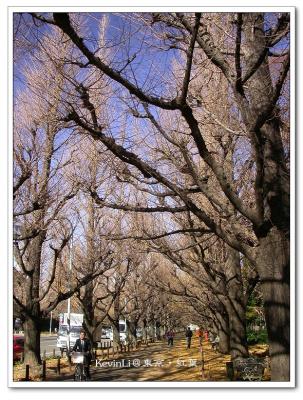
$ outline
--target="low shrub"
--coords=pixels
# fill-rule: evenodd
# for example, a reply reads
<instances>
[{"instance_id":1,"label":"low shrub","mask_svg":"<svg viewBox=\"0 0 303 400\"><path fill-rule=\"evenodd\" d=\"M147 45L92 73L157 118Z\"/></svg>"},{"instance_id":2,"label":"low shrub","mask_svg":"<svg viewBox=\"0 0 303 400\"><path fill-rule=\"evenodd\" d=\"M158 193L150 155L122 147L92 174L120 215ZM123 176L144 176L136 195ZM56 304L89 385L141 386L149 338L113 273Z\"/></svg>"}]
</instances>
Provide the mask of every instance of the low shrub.
<instances>
[{"instance_id":1,"label":"low shrub","mask_svg":"<svg viewBox=\"0 0 303 400\"><path fill-rule=\"evenodd\" d=\"M262 330L258 331L248 331L247 334L247 340L248 344L267 344L268 342L268 338L267 331L265 330Z\"/></svg>"}]
</instances>

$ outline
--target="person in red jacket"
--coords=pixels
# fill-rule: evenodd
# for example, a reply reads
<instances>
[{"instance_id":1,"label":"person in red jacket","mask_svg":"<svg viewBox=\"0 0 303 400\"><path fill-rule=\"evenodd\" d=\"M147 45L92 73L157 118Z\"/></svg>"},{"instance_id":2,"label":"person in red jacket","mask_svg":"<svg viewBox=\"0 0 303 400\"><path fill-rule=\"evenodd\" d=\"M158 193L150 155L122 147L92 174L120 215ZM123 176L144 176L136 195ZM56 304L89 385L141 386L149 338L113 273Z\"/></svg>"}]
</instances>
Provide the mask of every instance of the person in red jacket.
<instances>
[{"instance_id":1,"label":"person in red jacket","mask_svg":"<svg viewBox=\"0 0 303 400\"><path fill-rule=\"evenodd\" d=\"M200 347L202 345L203 335L203 330L201 328L197 328L196 330L196 334L195 332L197 338L199 339L199 343Z\"/></svg>"},{"instance_id":2,"label":"person in red jacket","mask_svg":"<svg viewBox=\"0 0 303 400\"><path fill-rule=\"evenodd\" d=\"M173 345L174 332L171 330L170 330L166 332L166 335L165 335L168 341L168 346L170 347L174 346Z\"/></svg>"}]
</instances>

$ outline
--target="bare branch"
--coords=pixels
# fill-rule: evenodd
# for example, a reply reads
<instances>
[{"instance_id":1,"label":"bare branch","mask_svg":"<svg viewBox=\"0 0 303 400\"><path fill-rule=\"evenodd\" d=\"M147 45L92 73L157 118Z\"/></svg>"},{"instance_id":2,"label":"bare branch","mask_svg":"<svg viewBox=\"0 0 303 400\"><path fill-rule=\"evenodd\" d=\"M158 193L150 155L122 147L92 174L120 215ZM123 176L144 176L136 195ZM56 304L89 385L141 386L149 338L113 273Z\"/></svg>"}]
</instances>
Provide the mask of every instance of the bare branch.
<instances>
[{"instance_id":1,"label":"bare branch","mask_svg":"<svg viewBox=\"0 0 303 400\"><path fill-rule=\"evenodd\" d=\"M192 30L192 34L189 47L187 51L187 59L185 72L183 82L182 89L180 97L180 103L183 104L185 103L187 95L191 72L193 57L194 49L200 23L201 13L196 13L195 16L195 24Z\"/></svg>"},{"instance_id":2,"label":"bare branch","mask_svg":"<svg viewBox=\"0 0 303 400\"><path fill-rule=\"evenodd\" d=\"M232 83L234 76L230 69L230 67L224 56L218 48L214 45L213 39L210 33L208 32L206 27L202 24L200 24L200 31L197 37L197 41L201 47L204 51L206 55L212 62L215 65L223 72L228 81ZM193 29L183 13L175 13L185 28L192 34Z\"/></svg>"},{"instance_id":3,"label":"bare branch","mask_svg":"<svg viewBox=\"0 0 303 400\"><path fill-rule=\"evenodd\" d=\"M275 86L273 94L267 106L258 117L255 124L254 130L256 131L260 129L267 120L267 119L271 117L273 111L280 96L282 88L284 84L286 78L289 71L290 63L290 53L289 51L285 59L282 64L281 70Z\"/></svg>"},{"instance_id":4,"label":"bare branch","mask_svg":"<svg viewBox=\"0 0 303 400\"><path fill-rule=\"evenodd\" d=\"M131 239L147 241L150 240L154 240L173 235L178 234L195 233L199 233L199 236L205 234L213 233L210 230L201 228L190 228L188 229L182 229L176 230L153 236L149 235L143 236L125 236L105 235L109 240L126 240Z\"/></svg>"},{"instance_id":5,"label":"bare branch","mask_svg":"<svg viewBox=\"0 0 303 400\"><path fill-rule=\"evenodd\" d=\"M243 22L242 13L238 13L237 16L237 34L236 38L235 59L236 79L236 89L239 93L243 95L244 93L243 88L242 77L241 58L240 53L241 55L241 46L242 26Z\"/></svg>"},{"instance_id":6,"label":"bare branch","mask_svg":"<svg viewBox=\"0 0 303 400\"><path fill-rule=\"evenodd\" d=\"M131 93L137 96L140 100L160 107L164 109L173 110L179 108L175 99L168 101L149 95L145 93L139 88L125 78L117 71L111 68L94 55L85 44L83 39L79 36L71 25L68 13L53 13L53 17L54 19L53 23L59 27L72 41L86 57L89 60L90 64L96 66L100 70L109 76L109 77L123 85Z\"/></svg>"}]
</instances>

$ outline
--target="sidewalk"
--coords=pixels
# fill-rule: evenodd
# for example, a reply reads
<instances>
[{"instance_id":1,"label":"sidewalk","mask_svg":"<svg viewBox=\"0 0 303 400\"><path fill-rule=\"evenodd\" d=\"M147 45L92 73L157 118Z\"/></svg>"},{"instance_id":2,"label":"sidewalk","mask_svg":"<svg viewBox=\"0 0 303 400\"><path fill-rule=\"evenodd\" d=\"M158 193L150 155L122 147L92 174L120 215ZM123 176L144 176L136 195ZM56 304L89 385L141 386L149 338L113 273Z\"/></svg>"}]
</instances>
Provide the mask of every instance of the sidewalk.
<instances>
[{"instance_id":1,"label":"sidewalk","mask_svg":"<svg viewBox=\"0 0 303 400\"><path fill-rule=\"evenodd\" d=\"M230 360L230 355L225 356L214 352L208 343L203 343L205 365L204 378L203 380L201 369L202 365L201 358L201 353L199 350L198 339L193 338L191 349L186 349L186 343L185 338L180 339L176 338L172 348L168 347L166 341L153 343L141 349L131 352L117 355L115 358L111 357L109 359L98 357L97 363L93 363L90 368L92 381L198 381L208 380L223 381L227 380L226 376L225 363ZM60 376L53 375L48 373L47 381L69 381L73 380L73 376L70 372Z\"/></svg>"},{"instance_id":2,"label":"sidewalk","mask_svg":"<svg viewBox=\"0 0 303 400\"><path fill-rule=\"evenodd\" d=\"M112 355L108 359L104 353L104 357L98 356L97 361L91 365L90 369L93 382L105 382L158 381L178 381L182 382L217 381L227 381L226 370L226 362L230 361L230 355L224 355L216 352L212 349L210 344L203 341L204 369L202 376L202 359L197 338L193 338L191 348L187 350L185 338L177 336L174 341L174 346L169 348L166 341L152 343L148 345L143 345L138 350ZM70 368L67 363L67 359L63 358L61 361L61 370L59 376L56 371L57 367L57 360L53 359L47 360L46 381L73 381L73 377L74 365ZM267 347L266 345L255 345L249 349L252 355L264 353ZM24 376L24 371L17 373L18 368L16 365L16 379L18 380L17 376L23 378ZM38 371L37 377L32 380L40 380ZM267 375L266 380L271 379Z\"/></svg>"}]
</instances>

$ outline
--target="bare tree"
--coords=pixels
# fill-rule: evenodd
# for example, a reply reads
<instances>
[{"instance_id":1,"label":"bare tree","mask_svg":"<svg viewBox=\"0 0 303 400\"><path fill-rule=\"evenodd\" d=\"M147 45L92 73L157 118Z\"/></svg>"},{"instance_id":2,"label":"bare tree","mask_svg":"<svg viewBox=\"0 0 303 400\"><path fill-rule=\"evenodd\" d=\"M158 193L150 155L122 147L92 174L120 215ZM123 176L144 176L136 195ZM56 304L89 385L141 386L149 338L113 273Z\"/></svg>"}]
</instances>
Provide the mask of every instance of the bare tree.
<instances>
[{"instance_id":1,"label":"bare tree","mask_svg":"<svg viewBox=\"0 0 303 400\"><path fill-rule=\"evenodd\" d=\"M55 288L58 270L74 229L71 222L66 218L68 205L78 192L78 184L72 178L71 153L66 152L68 143L72 147L73 143L65 138L62 130L67 126L60 119L60 102L64 92L65 81L59 72L60 65L54 66L42 52L37 51L32 62L23 72L26 77L27 86L17 95L15 107L14 148L14 273L17 277L14 293L14 303L24 322L25 346L25 362L32 365L41 362L40 345L41 321L59 304L103 272L104 266L79 274L74 283L56 292ZM47 47L49 51L54 51L54 42L45 40L42 44L42 48Z\"/></svg>"},{"instance_id":2,"label":"bare tree","mask_svg":"<svg viewBox=\"0 0 303 400\"><path fill-rule=\"evenodd\" d=\"M282 39L287 41L289 33L289 14L282 14L277 16L258 13L221 14L217 19L209 15L176 13L148 15L141 24L148 33L148 23L156 34L146 47L156 53L157 45L161 44L160 54L174 47L185 56L180 64L181 78L169 83L174 77L173 71L159 76L148 75L143 86L135 75L133 58L111 65L98 56L88 45L78 26L67 13L54 13L52 17L33 14L34 19L59 27L82 56L68 61L81 68L98 70L121 87L120 101L127 100L133 111L134 118L144 118L161 133L164 138L176 148L176 159L169 172L163 162L157 168L153 158L142 157L138 147L139 140L134 140L134 145L140 153L127 148L123 140L115 140L107 121L102 121L96 110L88 87L80 83L76 89L80 94L73 104L67 103L65 121L77 126L99 141L119 159L128 164L128 174L143 191L149 190L152 197L158 190L169 199L164 206L118 205L124 209L144 212L167 211L172 213L188 210L200 220L202 227L207 227L229 246L245 255L256 268L260 277L270 344L273 380L289 380L289 173L282 140L279 115L279 101L289 68L289 49L282 53L279 67L274 71L270 64L271 55L278 49ZM219 74L229 94L226 98L227 108L241 129L248 146L253 169L252 182L248 189L237 171L232 180L224 164L225 152L217 153L204 129L205 124L197 111L204 96L203 90L196 94L191 86L193 73L202 74L205 63L215 75ZM156 107L160 113L176 118L176 131L181 130L183 141L175 141L173 135L162 127L155 115ZM228 130L235 134L232 120L221 121L210 111L216 131ZM186 172L200 184L190 186L182 173L178 159L187 165ZM202 197L209 207L203 209L197 199ZM209 180L201 179L201 169L209 175ZM248 167L244 162L237 165L240 171ZM156 185L156 190L150 190L150 185ZM265 28L265 19L271 28ZM232 208L234 217L228 217ZM210 78L208 87L214 82Z\"/></svg>"}]
</instances>

